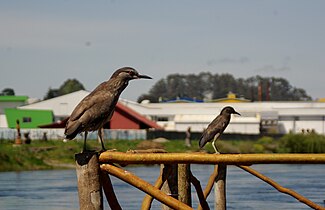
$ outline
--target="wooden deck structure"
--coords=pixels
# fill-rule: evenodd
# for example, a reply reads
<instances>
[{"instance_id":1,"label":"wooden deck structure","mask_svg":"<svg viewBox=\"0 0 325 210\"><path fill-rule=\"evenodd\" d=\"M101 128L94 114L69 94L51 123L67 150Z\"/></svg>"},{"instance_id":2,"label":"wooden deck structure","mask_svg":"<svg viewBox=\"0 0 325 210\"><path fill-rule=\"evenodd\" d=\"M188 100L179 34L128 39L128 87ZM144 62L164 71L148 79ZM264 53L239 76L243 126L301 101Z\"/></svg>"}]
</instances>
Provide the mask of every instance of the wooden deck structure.
<instances>
[{"instance_id":1,"label":"wooden deck structure","mask_svg":"<svg viewBox=\"0 0 325 210\"><path fill-rule=\"evenodd\" d=\"M235 165L271 185L280 192L290 195L299 201L314 209L325 209L325 208L315 203L292 190L281 186L273 180L248 167L253 164L325 164L325 154L216 154L194 153L155 153L142 151L141 153L133 152L128 153L112 151L106 151L99 155L96 153L85 153L77 154L76 158L78 181L78 186L80 209L103 209L103 197L101 193L101 186L104 190L104 193L111 209L122 209L115 195L113 187L110 179L110 175L114 176L134 186L147 194L144 198L141 209L150 209L153 198L164 204L163 209L193 209L191 205L190 187L192 183L196 189L200 204L198 209L210 209L206 200L214 185L216 193L216 210L222 210L226 209L226 191L225 187L226 177L227 165ZM155 164L162 164L160 176L157 179L156 183L152 185L131 173L115 165L117 164L121 165L134 164L140 164L144 165ZM211 175L204 190L201 188L200 181L195 178L190 170L190 164L210 164L215 165L215 170Z\"/></svg>"}]
</instances>

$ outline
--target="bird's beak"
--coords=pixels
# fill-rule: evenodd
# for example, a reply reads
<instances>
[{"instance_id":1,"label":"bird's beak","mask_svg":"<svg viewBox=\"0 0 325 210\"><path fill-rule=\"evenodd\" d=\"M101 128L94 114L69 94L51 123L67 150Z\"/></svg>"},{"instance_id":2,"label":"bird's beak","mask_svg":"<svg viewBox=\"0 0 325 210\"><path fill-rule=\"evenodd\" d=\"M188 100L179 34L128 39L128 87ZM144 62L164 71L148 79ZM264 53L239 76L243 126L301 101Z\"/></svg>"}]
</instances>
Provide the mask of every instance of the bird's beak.
<instances>
[{"instance_id":1,"label":"bird's beak","mask_svg":"<svg viewBox=\"0 0 325 210\"><path fill-rule=\"evenodd\" d=\"M233 114L236 114L241 116L241 114L235 111L234 112Z\"/></svg>"},{"instance_id":2,"label":"bird's beak","mask_svg":"<svg viewBox=\"0 0 325 210\"><path fill-rule=\"evenodd\" d=\"M145 75L138 75L137 78L140 79L153 79L149 76Z\"/></svg>"}]
</instances>

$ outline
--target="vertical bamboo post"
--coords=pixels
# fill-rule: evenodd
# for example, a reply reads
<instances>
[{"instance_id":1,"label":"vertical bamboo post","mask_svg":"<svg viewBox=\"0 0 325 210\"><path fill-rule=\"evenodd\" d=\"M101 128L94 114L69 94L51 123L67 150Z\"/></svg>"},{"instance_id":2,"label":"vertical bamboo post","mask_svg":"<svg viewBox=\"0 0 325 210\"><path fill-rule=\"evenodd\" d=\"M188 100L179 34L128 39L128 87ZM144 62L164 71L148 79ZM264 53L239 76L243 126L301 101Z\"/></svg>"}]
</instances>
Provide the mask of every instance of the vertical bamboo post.
<instances>
[{"instance_id":1,"label":"vertical bamboo post","mask_svg":"<svg viewBox=\"0 0 325 210\"><path fill-rule=\"evenodd\" d=\"M159 177L157 179L154 185L154 187L158 188L160 191L167 178L171 172L171 168L169 167L168 169L167 167L165 168L161 167L161 173ZM146 194L143 200L142 204L141 209L146 210L150 210L152 202L154 198L148 194Z\"/></svg>"},{"instance_id":2,"label":"vertical bamboo post","mask_svg":"<svg viewBox=\"0 0 325 210\"><path fill-rule=\"evenodd\" d=\"M191 181L190 164L178 164L178 200L188 205L188 206L192 206L191 197Z\"/></svg>"},{"instance_id":3,"label":"vertical bamboo post","mask_svg":"<svg viewBox=\"0 0 325 210\"><path fill-rule=\"evenodd\" d=\"M100 176L100 169L98 159L98 154L95 152L84 152L75 155L76 165L76 169L78 184L78 190L80 210L103 210L103 199L101 187Z\"/></svg>"},{"instance_id":4,"label":"vertical bamboo post","mask_svg":"<svg viewBox=\"0 0 325 210\"><path fill-rule=\"evenodd\" d=\"M166 181L165 182L162 187L161 191L171 196L176 199L178 199L178 183L177 178L178 172L177 168L178 168L177 164L169 164L163 165L162 163L161 167L169 167L171 168L171 170L170 174L166 177L164 177ZM165 205L162 205L162 210L172 210L172 209ZM165 170L163 171L167 171L169 170ZM163 176L165 176L164 173Z\"/></svg>"},{"instance_id":5,"label":"vertical bamboo post","mask_svg":"<svg viewBox=\"0 0 325 210\"><path fill-rule=\"evenodd\" d=\"M108 173L105 171L101 171L101 178L100 176L102 187L109 205L111 209L118 210L122 210L122 209L118 201L115 193L114 190L111 180Z\"/></svg>"},{"instance_id":6,"label":"vertical bamboo post","mask_svg":"<svg viewBox=\"0 0 325 210\"><path fill-rule=\"evenodd\" d=\"M196 190L198 198L199 198L199 202L200 202L198 206L198 210L202 210L202 209L206 210L210 210L210 209L206 200L206 197L208 196L205 196L202 190L202 188L199 180L190 172L191 178L191 182L194 186Z\"/></svg>"},{"instance_id":7,"label":"vertical bamboo post","mask_svg":"<svg viewBox=\"0 0 325 210\"><path fill-rule=\"evenodd\" d=\"M16 146L17 145L21 145L22 143L21 138L20 123L20 122L17 118L16 123L16 127L17 133L15 141Z\"/></svg>"},{"instance_id":8,"label":"vertical bamboo post","mask_svg":"<svg viewBox=\"0 0 325 210\"><path fill-rule=\"evenodd\" d=\"M215 200L216 204L215 203L216 210L226 210L226 177L227 165L223 164L219 164L215 167L218 167L218 174L215 181L215 196L216 196Z\"/></svg>"}]
</instances>

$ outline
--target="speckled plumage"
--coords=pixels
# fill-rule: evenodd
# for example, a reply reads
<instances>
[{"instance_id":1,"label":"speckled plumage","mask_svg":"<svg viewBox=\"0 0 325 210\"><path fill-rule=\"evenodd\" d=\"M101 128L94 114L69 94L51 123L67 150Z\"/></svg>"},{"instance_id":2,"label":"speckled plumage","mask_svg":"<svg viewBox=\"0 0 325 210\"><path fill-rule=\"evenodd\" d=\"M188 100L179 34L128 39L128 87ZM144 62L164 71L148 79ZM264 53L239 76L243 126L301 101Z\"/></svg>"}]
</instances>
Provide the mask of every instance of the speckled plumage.
<instances>
[{"instance_id":1,"label":"speckled plumage","mask_svg":"<svg viewBox=\"0 0 325 210\"><path fill-rule=\"evenodd\" d=\"M231 114L236 114L240 115L239 113L235 111L232 107L228 106L226 107L224 107L218 116L209 124L207 128L203 133L199 141L199 147L202 148L203 148L206 143L212 141L213 141L212 144L217 154L218 152L215 146L215 142L220 136L224 131L230 122Z\"/></svg>"},{"instance_id":2,"label":"speckled plumage","mask_svg":"<svg viewBox=\"0 0 325 210\"><path fill-rule=\"evenodd\" d=\"M99 85L87 96L77 105L70 116L65 128L66 139L73 139L78 133L85 132L84 150L86 145L85 144L88 131L92 131L99 130L99 137L102 143L101 134L101 129L105 123L107 123L111 118L114 112L115 107L118 101L119 97L122 92L127 86L129 81L133 79L137 79L144 78L151 79L151 77L145 75L141 75L134 69L130 67L126 67L116 70L109 80L104 82ZM103 148L103 142L102 145Z\"/></svg>"}]
</instances>

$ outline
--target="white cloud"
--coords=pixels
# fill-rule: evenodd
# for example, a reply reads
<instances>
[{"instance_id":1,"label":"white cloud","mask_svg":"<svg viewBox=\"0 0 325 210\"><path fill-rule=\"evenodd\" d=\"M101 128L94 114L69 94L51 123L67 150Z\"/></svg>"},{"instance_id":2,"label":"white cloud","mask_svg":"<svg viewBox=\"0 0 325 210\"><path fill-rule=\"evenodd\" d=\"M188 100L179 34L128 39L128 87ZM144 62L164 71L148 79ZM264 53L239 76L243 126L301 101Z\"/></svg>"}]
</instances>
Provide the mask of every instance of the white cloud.
<instances>
[{"instance_id":1,"label":"white cloud","mask_svg":"<svg viewBox=\"0 0 325 210\"><path fill-rule=\"evenodd\" d=\"M255 71L258 72L275 73L278 72L286 72L291 70L291 66L290 68L289 63L291 61L291 57L290 56L286 56L282 61L282 64L278 66L271 64L265 65L256 69Z\"/></svg>"},{"instance_id":2,"label":"white cloud","mask_svg":"<svg viewBox=\"0 0 325 210\"><path fill-rule=\"evenodd\" d=\"M244 64L250 62L250 59L249 58L245 56L240 56L242 57L236 58L227 57L216 59L210 59L206 61L208 62L206 62L208 66L214 66L218 64Z\"/></svg>"}]
</instances>

